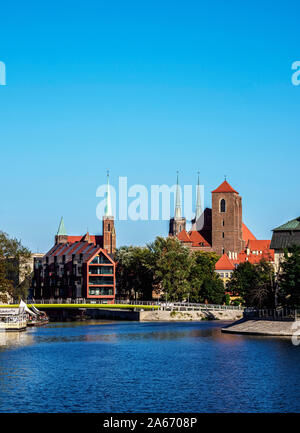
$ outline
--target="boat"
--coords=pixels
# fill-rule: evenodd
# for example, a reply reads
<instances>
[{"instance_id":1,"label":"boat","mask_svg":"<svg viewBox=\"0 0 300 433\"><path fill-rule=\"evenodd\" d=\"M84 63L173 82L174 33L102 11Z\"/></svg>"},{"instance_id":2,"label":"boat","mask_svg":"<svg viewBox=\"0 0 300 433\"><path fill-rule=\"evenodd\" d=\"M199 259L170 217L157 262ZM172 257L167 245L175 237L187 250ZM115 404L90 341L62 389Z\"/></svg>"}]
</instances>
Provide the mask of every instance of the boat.
<instances>
[{"instance_id":1,"label":"boat","mask_svg":"<svg viewBox=\"0 0 300 433\"><path fill-rule=\"evenodd\" d=\"M25 311L23 308L3 308L1 309L0 310L0 331L21 331L26 330L27 324L26 316Z\"/></svg>"},{"instance_id":2,"label":"boat","mask_svg":"<svg viewBox=\"0 0 300 433\"><path fill-rule=\"evenodd\" d=\"M30 309L26 310L28 315L27 318L27 326L42 326L49 323L49 319L46 314L47 313L38 310L34 305L30 305L31 311Z\"/></svg>"}]
</instances>

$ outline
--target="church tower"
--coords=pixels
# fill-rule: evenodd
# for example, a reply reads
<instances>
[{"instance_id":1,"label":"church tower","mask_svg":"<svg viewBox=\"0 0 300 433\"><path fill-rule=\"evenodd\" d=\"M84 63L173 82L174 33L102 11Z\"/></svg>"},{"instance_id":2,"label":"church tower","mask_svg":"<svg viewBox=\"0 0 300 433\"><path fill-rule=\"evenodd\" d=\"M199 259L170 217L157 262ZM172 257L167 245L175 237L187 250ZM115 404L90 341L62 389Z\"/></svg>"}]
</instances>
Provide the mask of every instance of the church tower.
<instances>
[{"instance_id":1,"label":"church tower","mask_svg":"<svg viewBox=\"0 0 300 433\"><path fill-rule=\"evenodd\" d=\"M186 218L182 217L181 195L180 192L179 179L178 170L177 172L177 177L176 196L175 213L174 218L170 218L169 229L169 236L178 236L178 235L181 231L186 229Z\"/></svg>"},{"instance_id":2,"label":"church tower","mask_svg":"<svg viewBox=\"0 0 300 433\"><path fill-rule=\"evenodd\" d=\"M204 216L201 203L201 193L200 182L199 171L198 173L198 177L196 199L196 207L195 216L193 220L192 218L192 231L199 231L203 228L204 222Z\"/></svg>"},{"instance_id":3,"label":"church tower","mask_svg":"<svg viewBox=\"0 0 300 433\"><path fill-rule=\"evenodd\" d=\"M63 243L67 243L68 242L68 238L65 227L63 217L61 217L61 218L57 234L55 237L55 244Z\"/></svg>"},{"instance_id":4,"label":"church tower","mask_svg":"<svg viewBox=\"0 0 300 433\"><path fill-rule=\"evenodd\" d=\"M107 200L105 209L105 213L103 217L103 224L102 222L103 229L102 234L103 232L103 248L106 249L109 254L114 254L116 249L116 236L114 224L114 218L112 215L111 199L109 179L109 172L107 172Z\"/></svg>"},{"instance_id":5,"label":"church tower","mask_svg":"<svg viewBox=\"0 0 300 433\"><path fill-rule=\"evenodd\" d=\"M216 189L212 193L212 248L217 254L221 255L225 253L229 255L230 258L237 258L237 254L244 250L245 246L242 234L242 198L237 191L235 191L226 180Z\"/></svg>"}]
</instances>

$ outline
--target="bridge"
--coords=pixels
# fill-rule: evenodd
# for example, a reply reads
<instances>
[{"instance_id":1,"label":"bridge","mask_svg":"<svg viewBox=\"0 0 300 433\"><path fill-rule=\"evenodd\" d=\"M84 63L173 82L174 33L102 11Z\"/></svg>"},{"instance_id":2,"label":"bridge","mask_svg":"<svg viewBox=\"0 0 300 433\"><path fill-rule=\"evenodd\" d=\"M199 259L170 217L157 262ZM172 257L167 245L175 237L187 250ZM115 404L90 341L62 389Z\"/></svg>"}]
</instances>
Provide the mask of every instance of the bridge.
<instances>
[{"instance_id":1,"label":"bridge","mask_svg":"<svg viewBox=\"0 0 300 433\"><path fill-rule=\"evenodd\" d=\"M244 309L239 306L234 306L180 302L141 301L141 300L130 301L126 300L117 300L115 304L102 303L100 300L80 298L76 299L59 299L32 299L26 301L29 307L33 305L40 310L46 312L51 321L59 322L62 321L71 321L93 319L137 321L168 320L201 320L201 318L229 318L241 317ZM10 304L0 306L2 308L18 307L18 302L16 301Z\"/></svg>"},{"instance_id":2,"label":"bridge","mask_svg":"<svg viewBox=\"0 0 300 433\"><path fill-rule=\"evenodd\" d=\"M114 304L102 303L100 299L90 299L80 298L72 299L70 298L66 299L59 298L55 299L28 299L26 302L28 306L33 305L38 309L67 308L75 308L79 309L83 308L96 309L105 309L146 310L182 311L228 311L235 310L243 311L244 307L239 306L212 304L183 302L149 301L140 301L116 300ZM0 308L11 307L18 308L18 302L13 300L10 304L0 305Z\"/></svg>"}]
</instances>

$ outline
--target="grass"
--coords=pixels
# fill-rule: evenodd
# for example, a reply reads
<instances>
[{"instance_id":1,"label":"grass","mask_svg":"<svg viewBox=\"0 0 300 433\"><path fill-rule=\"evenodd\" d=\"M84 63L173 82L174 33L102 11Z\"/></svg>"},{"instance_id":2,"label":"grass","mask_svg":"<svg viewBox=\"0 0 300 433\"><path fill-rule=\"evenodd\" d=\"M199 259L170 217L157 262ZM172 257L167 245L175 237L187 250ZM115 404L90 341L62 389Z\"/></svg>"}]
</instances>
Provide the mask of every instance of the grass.
<instances>
[{"instance_id":1,"label":"grass","mask_svg":"<svg viewBox=\"0 0 300 433\"><path fill-rule=\"evenodd\" d=\"M129 309L133 310L134 309L153 310L157 310L159 307L155 305L141 305L121 304L27 304L30 309L30 305L34 305L36 308L40 309L63 308L93 308L114 309ZM17 304L15 305L0 305L0 308L17 308L20 306Z\"/></svg>"}]
</instances>

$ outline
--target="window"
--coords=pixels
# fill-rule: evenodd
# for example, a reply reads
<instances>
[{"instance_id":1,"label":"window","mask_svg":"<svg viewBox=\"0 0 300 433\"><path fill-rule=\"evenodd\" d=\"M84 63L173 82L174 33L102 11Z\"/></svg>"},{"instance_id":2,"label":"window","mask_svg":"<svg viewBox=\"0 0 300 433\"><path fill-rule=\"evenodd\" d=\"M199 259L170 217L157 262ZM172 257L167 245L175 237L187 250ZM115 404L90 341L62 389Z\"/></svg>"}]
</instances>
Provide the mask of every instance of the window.
<instances>
[{"instance_id":1,"label":"window","mask_svg":"<svg viewBox=\"0 0 300 433\"><path fill-rule=\"evenodd\" d=\"M222 234L223 239L225 236L224 231Z\"/></svg>"},{"instance_id":2,"label":"window","mask_svg":"<svg viewBox=\"0 0 300 433\"><path fill-rule=\"evenodd\" d=\"M226 249L222 248L222 254L226 253L225 252L225 250Z\"/></svg>"},{"instance_id":3,"label":"window","mask_svg":"<svg viewBox=\"0 0 300 433\"><path fill-rule=\"evenodd\" d=\"M108 223L108 231L110 231L110 223Z\"/></svg>"},{"instance_id":4,"label":"window","mask_svg":"<svg viewBox=\"0 0 300 433\"><path fill-rule=\"evenodd\" d=\"M222 225L224 228L225 224L225 221L223 219L222 221Z\"/></svg>"},{"instance_id":5,"label":"window","mask_svg":"<svg viewBox=\"0 0 300 433\"><path fill-rule=\"evenodd\" d=\"M92 285L113 285L114 283L114 281L113 276L90 276L89 279L89 284Z\"/></svg>"},{"instance_id":6,"label":"window","mask_svg":"<svg viewBox=\"0 0 300 433\"><path fill-rule=\"evenodd\" d=\"M226 204L225 199L221 199L220 204L220 212L226 212Z\"/></svg>"}]
</instances>

